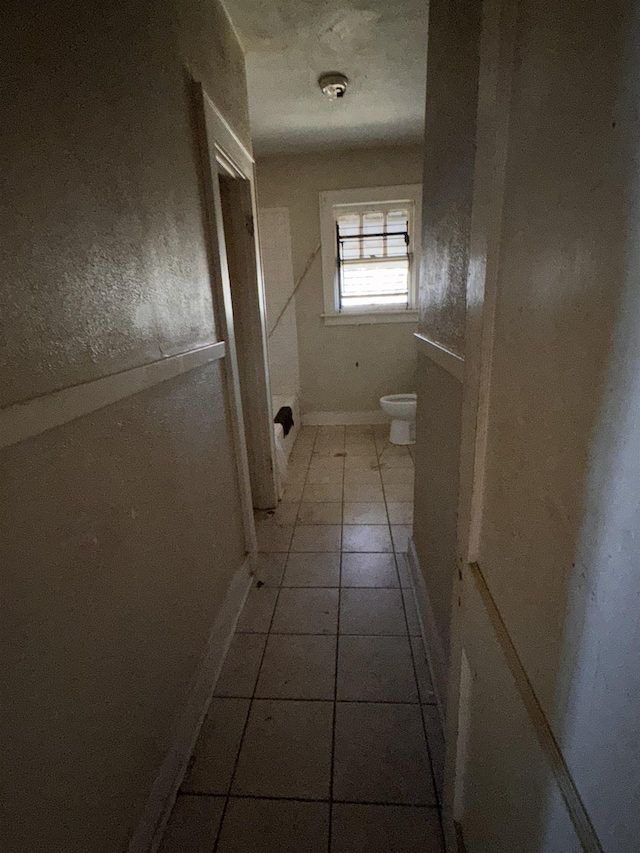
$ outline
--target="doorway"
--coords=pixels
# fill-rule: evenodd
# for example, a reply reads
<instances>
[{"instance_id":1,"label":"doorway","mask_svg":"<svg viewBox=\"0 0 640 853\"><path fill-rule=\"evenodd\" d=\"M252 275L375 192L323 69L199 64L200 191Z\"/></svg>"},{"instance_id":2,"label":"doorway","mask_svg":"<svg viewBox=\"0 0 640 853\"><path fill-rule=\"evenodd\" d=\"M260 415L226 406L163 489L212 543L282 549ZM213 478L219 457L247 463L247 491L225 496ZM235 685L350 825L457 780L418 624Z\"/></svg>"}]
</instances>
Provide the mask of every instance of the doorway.
<instances>
[{"instance_id":1,"label":"doorway","mask_svg":"<svg viewBox=\"0 0 640 853\"><path fill-rule=\"evenodd\" d=\"M266 343L266 310L255 233L252 186L250 180L234 174L218 160L219 187L221 200L222 218L234 319L241 400L244 416L251 489L254 509L267 509L276 507L277 497L273 459L273 424Z\"/></svg>"},{"instance_id":2,"label":"doorway","mask_svg":"<svg viewBox=\"0 0 640 853\"><path fill-rule=\"evenodd\" d=\"M213 277L213 293L219 333L226 340L228 355L227 373L230 405L236 438L237 463L243 499L243 509L249 551L255 551L253 510L274 508L277 503L273 418L269 387L265 302L258 243L255 228L256 217L254 163L250 154L231 130L222 116L198 83L194 83L199 118L202 156L204 160L209 224L214 264Z\"/></svg>"}]
</instances>

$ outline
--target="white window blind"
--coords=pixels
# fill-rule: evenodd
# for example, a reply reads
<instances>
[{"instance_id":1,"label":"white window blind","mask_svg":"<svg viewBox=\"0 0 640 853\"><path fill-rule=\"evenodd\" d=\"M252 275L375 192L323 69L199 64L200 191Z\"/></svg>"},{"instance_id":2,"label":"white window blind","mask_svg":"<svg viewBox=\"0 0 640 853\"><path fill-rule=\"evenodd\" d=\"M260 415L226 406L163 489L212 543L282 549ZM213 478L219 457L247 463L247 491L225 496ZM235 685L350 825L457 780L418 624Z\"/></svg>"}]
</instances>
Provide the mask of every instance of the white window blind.
<instances>
[{"instance_id":1,"label":"white window blind","mask_svg":"<svg viewBox=\"0 0 640 853\"><path fill-rule=\"evenodd\" d=\"M366 323L414 323L417 319L417 290L416 271L419 260L418 249L421 230L422 187L418 184L327 191L319 194L320 212L324 308L323 319L326 325L358 325Z\"/></svg>"},{"instance_id":2,"label":"white window blind","mask_svg":"<svg viewBox=\"0 0 640 853\"><path fill-rule=\"evenodd\" d=\"M364 209L338 212L336 216L336 230L339 302L339 310L400 310L409 308L410 274L410 211L408 207L386 207L377 210L368 207Z\"/></svg>"}]
</instances>

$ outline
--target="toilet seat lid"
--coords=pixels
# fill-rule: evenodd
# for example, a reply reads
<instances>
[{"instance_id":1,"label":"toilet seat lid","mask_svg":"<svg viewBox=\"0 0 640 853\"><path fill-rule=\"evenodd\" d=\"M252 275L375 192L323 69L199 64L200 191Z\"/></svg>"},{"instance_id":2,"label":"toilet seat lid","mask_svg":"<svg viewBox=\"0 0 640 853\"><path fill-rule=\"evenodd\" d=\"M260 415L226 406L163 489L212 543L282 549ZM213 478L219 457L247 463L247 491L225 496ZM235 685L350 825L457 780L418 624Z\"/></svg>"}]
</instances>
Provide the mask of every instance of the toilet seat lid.
<instances>
[{"instance_id":1,"label":"toilet seat lid","mask_svg":"<svg viewBox=\"0 0 640 853\"><path fill-rule=\"evenodd\" d=\"M417 393L405 393L403 394L398 394L385 396L381 398L381 401L396 402L400 403L405 402L413 402L417 400Z\"/></svg>"}]
</instances>

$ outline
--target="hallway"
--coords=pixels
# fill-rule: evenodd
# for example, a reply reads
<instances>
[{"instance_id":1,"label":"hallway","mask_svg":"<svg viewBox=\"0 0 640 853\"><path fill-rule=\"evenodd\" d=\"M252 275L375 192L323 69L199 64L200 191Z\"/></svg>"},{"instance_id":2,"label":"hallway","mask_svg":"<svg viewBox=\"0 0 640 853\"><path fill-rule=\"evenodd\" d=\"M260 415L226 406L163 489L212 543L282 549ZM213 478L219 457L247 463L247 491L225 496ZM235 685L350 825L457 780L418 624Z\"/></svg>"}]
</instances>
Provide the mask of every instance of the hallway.
<instances>
[{"instance_id":1,"label":"hallway","mask_svg":"<svg viewBox=\"0 0 640 853\"><path fill-rule=\"evenodd\" d=\"M408 448L388 444L388 425L341 427L302 427L291 455L287 490L275 513L260 513L257 522L259 546L254 580L161 846L161 853L360 853L437 853L442 850L439 809L434 778L441 779L442 747L433 692L421 639L405 553L412 520L413 460Z\"/></svg>"}]
</instances>

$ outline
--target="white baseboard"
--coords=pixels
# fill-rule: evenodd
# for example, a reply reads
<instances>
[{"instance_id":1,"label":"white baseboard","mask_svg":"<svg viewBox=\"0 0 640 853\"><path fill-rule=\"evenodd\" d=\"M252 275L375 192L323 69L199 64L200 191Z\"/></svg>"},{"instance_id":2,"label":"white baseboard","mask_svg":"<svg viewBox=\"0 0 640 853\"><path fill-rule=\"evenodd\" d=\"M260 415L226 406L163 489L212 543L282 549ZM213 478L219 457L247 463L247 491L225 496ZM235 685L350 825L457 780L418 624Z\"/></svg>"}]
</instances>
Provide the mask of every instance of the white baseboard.
<instances>
[{"instance_id":1,"label":"white baseboard","mask_svg":"<svg viewBox=\"0 0 640 853\"><path fill-rule=\"evenodd\" d=\"M182 713L174 730L171 747L167 753L150 792L142 817L129 844L128 853L155 853L158 848L205 716L241 610L251 585L251 558L247 557L243 565L234 575L213 627L199 667L192 681Z\"/></svg>"},{"instance_id":2,"label":"white baseboard","mask_svg":"<svg viewBox=\"0 0 640 853\"><path fill-rule=\"evenodd\" d=\"M407 557L410 568L417 611L427 658L431 673L440 718L444 730L448 674L447 661L442 642L434 616L428 591L420 565L414 541L410 538Z\"/></svg>"},{"instance_id":3,"label":"white baseboard","mask_svg":"<svg viewBox=\"0 0 640 853\"><path fill-rule=\"evenodd\" d=\"M361 425L389 423L390 419L385 413L380 410L373 411L341 412L311 412L302 415L302 421L303 425Z\"/></svg>"}]
</instances>

